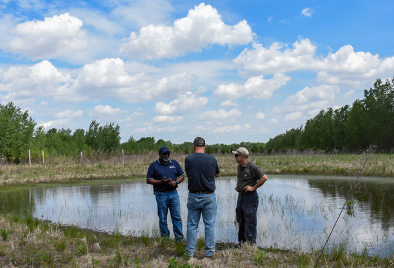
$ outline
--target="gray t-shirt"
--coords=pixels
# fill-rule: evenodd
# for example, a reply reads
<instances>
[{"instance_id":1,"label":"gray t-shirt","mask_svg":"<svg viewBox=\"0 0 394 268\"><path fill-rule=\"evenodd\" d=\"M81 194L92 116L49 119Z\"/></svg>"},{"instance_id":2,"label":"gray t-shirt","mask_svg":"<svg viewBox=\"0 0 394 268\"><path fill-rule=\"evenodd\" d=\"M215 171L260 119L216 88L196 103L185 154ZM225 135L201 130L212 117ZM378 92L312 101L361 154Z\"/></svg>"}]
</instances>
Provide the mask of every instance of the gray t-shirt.
<instances>
[{"instance_id":1,"label":"gray t-shirt","mask_svg":"<svg viewBox=\"0 0 394 268\"><path fill-rule=\"evenodd\" d=\"M254 186L261 177L265 175L264 171L257 165L254 163L250 161L248 161L245 167L238 165L237 186L237 190L240 192L244 191L243 189L246 185L253 186Z\"/></svg>"}]
</instances>

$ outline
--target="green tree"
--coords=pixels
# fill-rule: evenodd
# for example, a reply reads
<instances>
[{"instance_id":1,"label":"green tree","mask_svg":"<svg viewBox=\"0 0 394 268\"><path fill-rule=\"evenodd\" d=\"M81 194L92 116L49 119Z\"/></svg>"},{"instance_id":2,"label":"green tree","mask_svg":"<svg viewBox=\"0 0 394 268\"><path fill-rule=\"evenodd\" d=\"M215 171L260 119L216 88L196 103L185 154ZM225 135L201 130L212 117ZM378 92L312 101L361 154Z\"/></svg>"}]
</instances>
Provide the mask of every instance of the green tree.
<instances>
[{"instance_id":1,"label":"green tree","mask_svg":"<svg viewBox=\"0 0 394 268\"><path fill-rule=\"evenodd\" d=\"M394 78L391 85L388 79L385 84L379 79L377 79L373 87L368 90L364 90L364 98L361 102L366 115L366 119L365 129L370 145L378 145L382 149L388 150L394 146Z\"/></svg>"},{"instance_id":2,"label":"green tree","mask_svg":"<svg viewBox=\"0 0 394 268\"><path fill-rule=\"evenodd\" d=\"M100 126L100 124L94 120L90 124L89 129L86 134L86 144L96 151L110 152L120 148L120 126L118 125L115 126L112 122L108 124L108 123L104 126Z\"/></svg>"},{"instance_id":3,"label":"green tree","mask_svg":"<svg viewBox=\"0 0 394 268\"><path fill-rule=\"evenodd\" d=\"M27 150L29 150L31 145L34 129L36 124L34 120L29 116L28 111L22 112L20 108L15 106L13 102L3 105L0 104L0 153L3 153L8 159L13 160L17 163L19 163L23 155L27 155Z\"/></svg>"}]
</instances>

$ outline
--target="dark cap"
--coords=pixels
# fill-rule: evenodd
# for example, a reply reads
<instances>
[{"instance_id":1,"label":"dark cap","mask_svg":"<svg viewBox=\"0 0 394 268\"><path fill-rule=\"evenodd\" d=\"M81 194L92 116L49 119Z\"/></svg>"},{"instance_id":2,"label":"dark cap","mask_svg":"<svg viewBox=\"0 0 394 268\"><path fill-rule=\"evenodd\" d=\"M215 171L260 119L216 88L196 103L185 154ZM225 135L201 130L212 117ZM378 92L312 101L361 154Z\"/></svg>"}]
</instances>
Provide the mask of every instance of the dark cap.
<instances>
[{"instance_id":1,"label":"dark cap","mask_svg":"<svg viewBox=\"0 0 394 268\"><path fill-rule=\"evenodd\" d=\"M193 145L197 146L201 146L201 147L205 146L205 140L201 137L196 137L193 142Z\"/></svg>"},{"instance_id":2,"label":"dark cap","mask_svg":"<svg viewBox=\"0 0 394 268\"><path fill-rule=\"evenodd\" d=\"M166 152L167 152L171 151L165 146L164 146L159 149L159 153L162 154Z\"/></svg>"}]
</instances>

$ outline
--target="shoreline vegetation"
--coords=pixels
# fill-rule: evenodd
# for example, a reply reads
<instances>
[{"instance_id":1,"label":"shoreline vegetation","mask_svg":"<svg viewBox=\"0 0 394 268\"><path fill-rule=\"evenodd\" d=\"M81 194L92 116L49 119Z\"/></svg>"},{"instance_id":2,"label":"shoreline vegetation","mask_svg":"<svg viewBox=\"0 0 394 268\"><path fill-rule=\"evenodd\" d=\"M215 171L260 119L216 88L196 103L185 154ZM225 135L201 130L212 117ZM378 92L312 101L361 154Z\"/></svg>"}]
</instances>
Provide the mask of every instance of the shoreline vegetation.
<instances>
[{"instance_id":1,"label":"shoreline vegetation","mask_svg":"<svg viewBox=\"0 0 394 268\"><path fill-rule=\"evenodd\" d=\"M246 244L238 249L235 244L223 243L217 243L216 255L212 258L204 258L204 242L201 238L197 244L197 250L196 257L190 258L184 255L185 249L185 242L177 243L173 240L166 240L159 238L153 238L142 235L136 236L132 234L124 236L115 231L111 233L105 233L78 228L74 226L61 226L36 219L30 216L24 217L14 214L5 214L0 217L0 231L2 238L0 242L0 260L2 267L119 267L168 267L172 268L211 267L316 267L316 259L321 251L317 250L307 253L296 250L286 251L274 248L260 248ZM345 246L339 245L323 255L317 267L394 267L394 257L384 258L369 256L365 253L347 253Z\"/></svg>"},{"instance_id":2,"label":"shoreline vegetation","mask_svg":"<svg viewBox=\"0 0 394 268\"><path fill-rule=\"evenodd\" d=\"M45 165L41 163L23 164L0 165L0 186L22 185L40 183L70 183L82 180L113 179L136 178L145 178L148 167L154 161L158 159L157 153L151 152L145 154L125 155L113 155L109 156L101 155L97 155L89 158L53 157L46 159ZM312 154L302 155L298 154L276 155L250 154L249 160L254 162L260 166L268 175L273 174L323 175L342 176L355 176L359 170L364 154ZM372 154L366 167L364 168L362 176L394 177L394 154ZM225 154L213 154L217 159L221 172L221 176L236 176L237 172L237 164L232 153ZM170 158L177 160L184 169L184 160L187 154L177 153L173 153Z\"/></svg>"}]
</instances>

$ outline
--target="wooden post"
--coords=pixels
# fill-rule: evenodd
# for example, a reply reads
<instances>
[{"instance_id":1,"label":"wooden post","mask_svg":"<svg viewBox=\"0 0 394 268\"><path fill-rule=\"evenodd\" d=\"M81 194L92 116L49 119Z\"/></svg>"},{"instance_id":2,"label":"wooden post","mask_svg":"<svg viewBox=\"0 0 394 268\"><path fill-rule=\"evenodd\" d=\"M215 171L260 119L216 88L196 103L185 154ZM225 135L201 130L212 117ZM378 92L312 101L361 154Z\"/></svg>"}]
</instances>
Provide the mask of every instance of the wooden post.
<instances>
[{"instance_id":1,"label":"wooden post","mask_svg":"<svg viewBox=\"0 0 394 268\"><path fill-rule=\"evenodd\" d=\"M44 155L44 151L42 151L43 163L44 164L45 164Z\"/></svg>"},{"instance_id":2,"label":"wooden post","mask_svg":"<svg viewBox=\"0 0 394 268\"><path fill-rule=\"evenodd\" d=\"M30 149L29 152L29 166L31 166L31 160Z\"/></svg>"},{"instance_id":3,"label":"wooden post","mask_svg":"<svg viewBox=\"0 0 394 268\"><path fill-rule=\"evenodd\" d=\"M80 152L80 163L82 163L82 152Z\"/></svg>"},{"instance_id":4,"label":"wooden post","mask_svg":"<svg viewBox=\"0 0 394 268\"><path fill-rule=\"evenodd\" d=\"M124 162L124 150L122 150L122 162Z\"/></svg>"}]
</instances>

